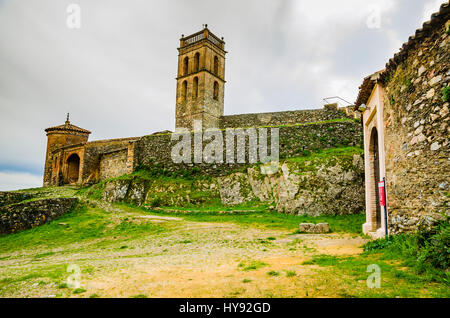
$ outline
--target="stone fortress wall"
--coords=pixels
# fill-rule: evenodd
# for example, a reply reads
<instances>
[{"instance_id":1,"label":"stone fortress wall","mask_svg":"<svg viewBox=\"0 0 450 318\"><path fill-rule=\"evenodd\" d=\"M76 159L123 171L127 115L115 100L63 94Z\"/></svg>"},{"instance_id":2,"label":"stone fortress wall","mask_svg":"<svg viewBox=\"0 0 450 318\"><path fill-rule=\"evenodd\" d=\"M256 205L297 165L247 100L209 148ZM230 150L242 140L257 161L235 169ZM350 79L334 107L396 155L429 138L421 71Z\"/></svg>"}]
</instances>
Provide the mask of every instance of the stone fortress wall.
<instances>
[{"instance_id":1,"label":"stone fortress wall","mask_svg":"<svg viewBox=\"0 0 450 318\"><path fill-rule=\"evenodd\" d=\"M420 30L405 44L401 53L388 63L383 81L385 90L384 111L384 122L385 128L384 145L386 153L386 173L389 209L389 226L392 233L415 229L419 223L431 218L440 218L441 213L450 213L449 206L450 151L449 144L450 126L449 117L450 47L450 11L448 6L441 6L441 12ZM447 90L447 98L444 97Z\"/></svg>"},{"instance_id":2,"label":"stone fortress wall","mask_svg":"<svg viewBox=\"0 0 450 318\"><path fill-rule=\"evenodd\" d=\"M253 125L250 127L267 127L268 150L270 147L270 128L279 128L279 155L281 159L300 156L306 151L331 148L338 146L362 146L362 134L360 123L348 117L335 106L322 109L289 112L271 113L273 119L266 121L262 118L258 118L258 114L235 115L238 120L225 123L239 128L243 122ZM201 174L216 176L225 175L237 170L243 169L248 166L248 137L246 141L246 164L234 163L227 163L225 159L227 151L225 141L223 150L224 158L224 163L192 163L188 164L182 163L173 163L171 156L172 147L179 141L171 141L171 133L161 133L142 137L134 143L134 167L168 172L182 171L194 168ZM233 151L235 159L237 156L237 142L235 142ZM194 154L192 142L190 154ZM202 148L209 142L203 141ZM266 124L275 124L270 127ZM317 121L307 121L312 119ZM280 126L280 122L285 123Z\"/></svg>"}]
</instances>

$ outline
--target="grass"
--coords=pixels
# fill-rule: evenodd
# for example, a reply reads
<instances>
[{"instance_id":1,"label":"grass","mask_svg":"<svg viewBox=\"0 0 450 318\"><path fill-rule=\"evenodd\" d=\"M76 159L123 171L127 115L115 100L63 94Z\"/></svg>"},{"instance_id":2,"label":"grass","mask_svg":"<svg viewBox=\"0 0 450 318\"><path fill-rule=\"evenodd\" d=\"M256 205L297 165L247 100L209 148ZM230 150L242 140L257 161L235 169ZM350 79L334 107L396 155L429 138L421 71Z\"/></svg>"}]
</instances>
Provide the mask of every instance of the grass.
<instances>
[{"instance_id":1,"label":"grass","mask_svg":"<svg viewBox=\"0 0 450 318\"><path fill-rule=\"evenodd\" d=\"M363 149L356 147L339 147L335 148L323 149L318 149L313 152L308 152L307 155L288 158L285 161L295 163L296 168L300 168L300 175L309 172L316 172L321 166L325 165L326 167L333 166L339 163L339 165L343 167L344 170L354 170L356 169L353 164L353 156L357 155L361 156L363 153Z\"/></svg>"},{"instance_id":2,"label":"grass","mask_svg":"<svg viewBox=\"0 0 450 318\"><path fill-rule=\"evenodd\" d=\"M260 261L252 261L245 263L241 263L237 266L243 271L250 271L257 270L263 267L267 266L269 265L265 263Z\"/></svg>"},{"instance_id":3,"label":"grass","mask_svg":"<svg viewBox=\"0 0 450 318\"><path fill-rule=\"evenodd\" d=\"M392 298L397 297L407 298L412 297L450 297L450 289L445 284L441 284L431 281L428 276L418 275L411 267L406 267L400 262L391 262L383 258L382 254L369 253L365 253L355 257L342 257L327 255L315 255L311 260L303 262L303 265L317 265L321 267L325 267L325 270L320 272L324 281L332 282L339 278L345 286L341 292L343 297L388 297ZM371 272L367 270L372 263L380 267L380 272L381 284L380 288L369 288L367 284L367 280Z\"/></svg>"},{"instance_id":4,"label":"grass","mask_svg":"<svg viewBox=\"0 0 450 318\"><path fill-rule=\"evenodd\" d=\"M143 294L137 294L139 295L135 295L130 298L148 298L148 296Z\"/></svg>"},{"instance_id":5,"label":"grass","mask_svg":"<svg viewBox=\"0 0 450 318\"><path fill-rule=\"evenodd\" d=\"M81 294L86 292L86 290L82 288L77 288L73 290L73 294Z\"/></svg>"},{"instance_id":6,"label":"grass","mask_svg":"<svg viewBox=\"0 0 450 318\"><path fill-rule=\"evenodd\" d=\"M286 273L286 277L293 277L297 276L297 274L295 270L287 270Z\"/></svg>"},{"instance_id":7,"label":"grass","mask_svg":"<svg viewBox=\"0 0 450 318\"><path fill-rule=\"evenodd\" d=\"M329 268L328 275L348 276L350 285L353 293L346 292L346 296L365 297L450 297L450 272L448 271L450 262L450 226L448 220L430 229L424 230L420 229L417 233L403 234L371 241L365 244L363 254L355 257L342 257L327 255L316 255L311 259L302 263L302 265L316 265ZM381 285L379 289L368 288L363 285L369 274L370 268L375 264L380 270Z\"/></svg>"},{"instance_id":8,"label":"grass","mask_svg":"<svg viewBox=\"0 0 450 318\"><path fill-rule=\"evenodd\" d=\"M363 154L363 149L356 147L338 147L336 148L322 149L318 149L313 152L309 152L307 156L300 156L286 159L288 161L295 162L314 161L318 160L322 161L330 159L334 157L341 158L351 156L355 154L359 154L359 155Z\"/></svg>"},{"instance_id":9,"label":"grass","mask_svg":"<svg viewBox=\"0 0 450 318\"><path fill-rule=\"evenodd\" d=\"M199 213L192 214L180 213L183 218L190 221L203 222L228 222L247 226L268 228L271 229L285 229L298 234L298 227L299 223L329 223L331 232L362 234L362 225L365 221L365 214L328 216L312 216L284 214L273 211L267 211L265 212L242 212L234 214L218 213L211 212L203 214ZM153 214L168 216L173 216L179 213L167 213L159 211L155 211L144 209ZM269 241L274 238L268 238Z\"/></svg>"},{"instance_id":10,"label":"grass","mask_svg":"<svg viewBox=\"0 0 450 318\"><path fill-rule=\"evenodd\" d=\"M78 205L74 210L62 216L54 221L32 229L13 234L5 235L0 235L0 254L13 250L27 248L31 248L34 246L53 248L75 243L80 243L97 239L100 241L113 237L120 237L124 240L137 237L144 233L149 234L155 234L165 232L169 229L160 224L142 223L137 223L132 220L128 220L122 219L115 222L111 219L111 213L98 208L90 207L83 205ZM43 258L54 254L53 250L36 255L35 258Z\"/></svg>"},{"instance_id":11,"label":"grass","mask_svg":"<svg viewBox=\"0 0 450 318\"><path fill-rule=\"evenodd\" d=\"M163 209L156 212L160 213L164 213L164 209L168 209L172 210L168 213L177 213L172 211L178 211L181 213L185 212L189 212L189 214L193 214L196 212L213 213L217 213L227 211L231 212L236 211L240 211L239 214L241 214L241 211L248 211L250 212L255 211L262 212L268 210L269 204L255 200L243 203L233 206L226 206L222 204L220 198L214 198L214 200L209 200L207 204L197 205L191 204L187 204L184 206L163 206L159 208ZM148 210L152 210L152 207L146 207Z\"/></svg>"},{"instance_id":12,"label":"grass","mask_svg":"<svg viewBox=\"0 0 450 318\"><path fill-rule=\"evenodd\" d=\"M10 277L5 277L0 280L0 289L3 285L17 283L21 283L29 280L46 279L57 281L61 281L69 275L66 271L66 265L62 264L53 264L55 265L39 266L34 266L29 270L27 274L23 275L12 275L12 272ZM57 288L65 288L62 283Z\"/></svg>"},{"instance_id":13,"label":"grass","mask_svg":"<svg viewBox=\"0 0 450 318\"><path fill-rule=\"evenodd\" d=\"M450 273L448 270L450 266L450 224L447 220L436 226L432 229L425 230L421 229L416 233L402 234L380 239L367 243L364 247L366 254L380 254L382 259L387 260L396 260L401 261L404 266L408 266L414 270L417 274L422 274L427 280L432 281L441 282L450 285Z\"/></svg>"}]
</instances>

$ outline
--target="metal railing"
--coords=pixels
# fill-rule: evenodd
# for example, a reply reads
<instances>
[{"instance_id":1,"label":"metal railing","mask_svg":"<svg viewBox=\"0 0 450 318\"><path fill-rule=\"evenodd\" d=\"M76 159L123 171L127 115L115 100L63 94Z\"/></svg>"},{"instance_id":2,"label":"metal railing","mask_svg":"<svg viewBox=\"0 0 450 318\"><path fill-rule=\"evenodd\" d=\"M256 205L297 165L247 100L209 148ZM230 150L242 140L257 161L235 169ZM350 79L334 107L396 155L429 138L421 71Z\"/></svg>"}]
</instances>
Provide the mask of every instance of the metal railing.
<instances>
[{"instance_id":1,"label":"metal railing","mask_svg":"<svg viewBox=\"0 0 450 318\"><path fill-rule=\"evenodd\" d=\"M189 45L199 41L203 39L204 39L204 33L202 32L200 33L194 34L184 39L184 45Z\"/></svg>"}]
</instances>

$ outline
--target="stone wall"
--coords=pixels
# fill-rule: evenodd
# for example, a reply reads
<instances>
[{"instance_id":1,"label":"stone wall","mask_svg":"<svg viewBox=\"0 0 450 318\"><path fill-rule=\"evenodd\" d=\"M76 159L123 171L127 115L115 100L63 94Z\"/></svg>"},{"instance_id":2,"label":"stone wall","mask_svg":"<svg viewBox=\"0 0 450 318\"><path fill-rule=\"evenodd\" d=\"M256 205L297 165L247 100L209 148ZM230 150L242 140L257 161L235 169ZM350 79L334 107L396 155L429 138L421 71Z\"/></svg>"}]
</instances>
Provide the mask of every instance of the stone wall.
<instances>
[{"instance_id":1,"label":"stone wall","mask_svg":"<svg viewBox=\"0 0 450 318\"><path fill-rule=\"evenodd\" d=\"M363 175L364 167L361 151L356 148L339 148L344 150L343 154L337 150L304 157L295 158L291 160L283 160L277 173L270 175L262 174L260 166L254 165L242 171L219 177L197 177L193 179L158 177L146 177L138 176L109 181L104 186L102 194L104 200L111 202L121 201L149 207L168 206L194 206L211 205L215 206L219 203L228 206L233 206L251 201L261 201L273 206L279 212L302 215L347 214L361 213L364 208L364 190Z\"/></svg>"},{"instance_id":2,"label":"stone wall","mask_svg":"<svg viewBox=\"0 0 450 318\"><path fill-rule=\"evenodd\" d=\"M129 143L134 141L139 138L123 138L121 139L102 140L90 142L85 145L82 172L82 184L89 184L97 182L101 180L100 175L100 161L103 154L107 154L115 151L124 149L128 147ZM117 171L113 171L112 172L110 168L107 173L110 174L117 173ZM123 167L118 167L119 171ZM112 170L116 170L113 167Z\"/></svg>"},{"instance_id":3,"label":"stone wall","mask_svg":"<svg viewBox=\"0 0 450 318\"><path fill-rule=\"evenodd\" d=\"M33 196L32 194L21 192L0 192L0 207L21 202L22 201L31 199Z\"/></svg>"},{"instance_id":4,"label":"stone wall","mask_svg":"<svg viewBox=\"0 0 450 318\"><path fill-rule=\"evenodd\" d=\"M257 113L243 114L222 116L220 122L220 128L254 127L267 126L291 125L296 124L314 122L318 122L341 118L353 118L352 114L337 108L337 104L330 104L321 109L307 110L285 111L279 112Z\"/></svg>"},{"instance_id":5,"label":"stone wall","mask_svg":"<svg viewBox=\"0 0 450 318\"><path fill-rule=\"evenodd\" d=\"M100 180L104 180L110 178L118 177L122 175L127 173L128 146L127 148L120 149L107 153L101 155L100 160L100 177L99 175Z\"/></svg>"},{"instance_id":6,"label":"stone wall","mask_svg":"<svg viewBox=\"0 0 450 318\"><path fill-rule=\"evenodd\" d=\"M77 203L78 199L74 198L56 198L52 199L46 199L30 201L2 206L0 206L0 234L6 234L13 233L38 226L48 222L70 211Z\"/></svg>"},{"instance_id":7,"label":"stone wall","mask_svg":"<svg viewBox=\"0 0 450 318\"><path fill-rule=\"evenodd\" d=\"M442 213L449 215L449 173L450 169L449 132L449 101L443 99L443 89L448 86L450 78L449 16L447 7L447 12L434 20L414 38L407 43L401 55L388 65L384 80L385 92L384 111L386 171L389 218L389 226L392 234L416 229L422 223L428 223L437 218L442 218Z\"/></svg>"},{"instance_id":8,"label":"stone wall","mask_svg":"<svg viewBox=\"0 0 450 318\"><path fill-rule=\"evenodd\" d=\"M340 145L349 146L361 146L362 142L362 133L360 123L350 119L346 119L329 122L302 124L279 127L279 136L280 158L286 158L299 156L308 151L332 148ZM194 164L176 163L172 162L171 153L172 148L178 141L171 141L171 133L146 136L135 142L134 166L138 168L144 168L148 170L156 170L157 173L189 170L194 169L203 175L218 176L227 175L234 171L245 169L249 165L236 163L232 164L224 163L198 163ZM235 158L236 156L236 141L234 145ZM245 149L248 154L248 142ZM270 141L270 128L268 138ZM207 142L202 142L204 147ZM222 153L226 154L226 148ZM194 147L192 142L192 153Z\"/></svg>"}]
</instances>

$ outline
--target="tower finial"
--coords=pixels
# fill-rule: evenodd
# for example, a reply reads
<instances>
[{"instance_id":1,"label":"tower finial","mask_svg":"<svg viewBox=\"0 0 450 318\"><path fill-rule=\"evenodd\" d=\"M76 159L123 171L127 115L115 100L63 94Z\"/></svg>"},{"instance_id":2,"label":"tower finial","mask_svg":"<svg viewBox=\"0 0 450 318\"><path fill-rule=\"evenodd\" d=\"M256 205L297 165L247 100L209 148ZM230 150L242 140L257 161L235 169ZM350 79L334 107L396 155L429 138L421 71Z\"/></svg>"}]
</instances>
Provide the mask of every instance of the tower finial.
<instances>
[{"instance_id":1,"label":"tower finial","mask_svg":"<svg viewBox=\"0 0 450 318\"><path fill-rule=\"evenodd\" d=\"M69 117L69 113L67 113L66 122L66 124L70 124Z\"/></svg>"}]
</instances>

